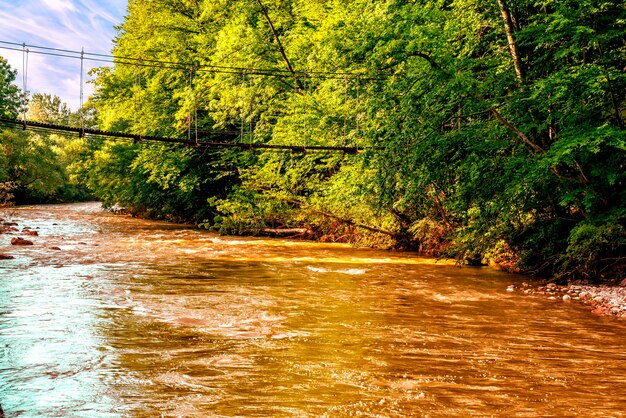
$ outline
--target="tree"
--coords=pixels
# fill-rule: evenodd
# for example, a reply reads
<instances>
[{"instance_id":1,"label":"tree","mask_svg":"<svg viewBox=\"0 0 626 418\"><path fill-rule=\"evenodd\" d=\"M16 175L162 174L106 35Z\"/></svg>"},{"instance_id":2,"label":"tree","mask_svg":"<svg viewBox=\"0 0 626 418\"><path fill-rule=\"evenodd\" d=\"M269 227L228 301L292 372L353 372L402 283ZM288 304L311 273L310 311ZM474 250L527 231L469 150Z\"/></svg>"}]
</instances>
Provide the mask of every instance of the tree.
<instances>
[{"instance_id":1,"label":"tree","mask_svg":"<svg viewBox=\"0 0 626 418\"><path fill-rule=\"evenodd\" d=\"M17 75L17 71L12 69L6 59L0 56L0 117L13 118L17 117L21 109L23 100L19 88L13 84Z\"/></svg>"},{"instance_id":2,"label":"tree","mask_svg":"<svg viewBox=\"0 0 626 418\"><path fill-rule=\"evenodd\" d=\"M59 97L44 93L35 93L30 97L28 104L28 110L26 115L28 119L40 122L63 125L68 125L72 113L67 104L63 103Z\"/></svg>"},{"instance_id":3,"label":"tree","mask_svg":"<svg viewBox=\"0 0 626 418\"><path fill-rule=\"evenodd\" d=\"M87 197L84 190L69 181L66 166L73 162L68 159L71 139L67 137L21 129L13 127L0 130L0 200L5 201L9 194L14 203L44 202L83 199ZM4 59L0 59L0 116L10 118L17 117L21 108L23 109L24 96L18 87L12 84L17 74ZM37 121L67 124L71 116L69 109L59 98L36 93L30 100L29 116Z\"/></svg>"}]
</instances>

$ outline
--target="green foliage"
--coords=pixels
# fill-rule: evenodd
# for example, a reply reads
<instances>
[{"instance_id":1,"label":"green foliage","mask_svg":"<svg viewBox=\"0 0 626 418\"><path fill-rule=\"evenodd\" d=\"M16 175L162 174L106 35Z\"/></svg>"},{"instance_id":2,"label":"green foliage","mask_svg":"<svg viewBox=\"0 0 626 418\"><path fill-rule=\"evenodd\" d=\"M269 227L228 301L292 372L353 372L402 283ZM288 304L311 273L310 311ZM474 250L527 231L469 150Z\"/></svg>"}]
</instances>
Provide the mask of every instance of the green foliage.
<instances>
[{"instance_id":1,"label":"green foliage","mask_svg":"<svg viewBox=\"0 0 626 418\"><path fill-rule=\"evenodd\" d=\"M4 181L11 182L15 185L13 192L17 203L32 201L45 201L60 194L59 189L63 186L65 181L63 168L58 162L56 154L45 137L27 132L6 129L0 132L0 147L3 157L0 163L3 167Z\"/></svg>"},{"instance_id":2,"label":"green foliage","mask_svg":"<svg viewBox=\"0 0 626 418\"><path fill-rule=\"evenodd\" d=\"M443 252L475 261L498 258L498 253L517 253L525 270L549 275L564 269L574 276L591 266L580 262L575 270L555 261L565 253L570 267L574 266L577 225L590 222L602 229L607 221L624 227L624 91L624 8L612 2L551 2L537 6L522 1L511 10L525 74L524 85L520 87L513 70L499 11L491 5L470 1L457 1L448 6L399 5L395 16L380 37L391 40L373 48L369 56L384 67L393 56L394 69L413 64L405 79L378 86L377 96L385 95L375 114L384 115L382 134L386 145L380 160L381 204L415 220L412 231L422 244L443 233L430 225L444 225L451 246L441 245ZM411 31L413 36L398 36Z\"/></svg>"},{"instance_id":3,"label":"green foliage","mask_svg":"<svg viewBox=\"0 0 626 418\"><path fill-rule=\"evenodd\" d=\"M568 239L568 247L561 259L562 266L561 275L572 276L584 279L599 280L609 277L621 278L626 271L626 233L625 227L618 224L603 224L599 226L582 223L573 228ZM614 274L615 269L619 275Z\"/></svg>"},{"instance_id":4,"label":"green foliage","mask_svg":"<svg viewBox=\"0 0 626 418\"><path fill-rule=\"evenodd\" d=\"M430 255L447 255L475 263L496 261L537 274L577 277L620 274L619 264L607 262L623 250L621 231L626 227L625 190L626 45L624 41L626 11L620 2L602 0L520 1L507 7L512 20L505 25L498 3L473 0L436 1L360 0L324 2L313 0L258 2L132 0L126 20L120 27L114 53L143 60L132 65L119 62L113 69L98 69L94 105L100 128L185 138L215 140L207 131L229 131L221 140L268 144L356 146L369 149L355 156L317 153L241 152L211 152L194 148L108 142L101 145L72 143L66 146L72 177L84 182L108 205L121 204L138 213L196 222L224 233L258 233L267 227L307 226L329 236L387 236ZM153 66L154 61L168 61L168 66Z\"/></svg>"},{"instance_id":5,"label":"green foliage","mask_svg":"<svg viewBox=\"0 0 626 418\"><path fill-rule=\"evenodd\" d=\"M287 202L275 196L264 195L259 192L240 187L236 187L229 195L227 199L209 198L209 203L219 215L210 223L205 224L204 226L223 234L256 235L260 233L266 228L271 228L285 225L285 220L294 217L294 208Z\"/></svg>"},{"instance_id":6,"label":"green foliage","mask_svg":"<svg viewBox=\"0 0 626 418\"><path fill-rule=\"evenodd\" d=\"M22 108L23 104L23 98L17 86L13 84L16 78L17 72L11 68L6 59L0 56L0 117L5 117L12 118L16 117Z\"/></svg>"},{"instance_id":7,"label":"green foliage","mask_svg":"<svg viewBox=\"0 0 626 418\"><path fill-rule=\"evenodd\" d=\"M28 104L28 110L26 115L27 119L40 122L64 125L69 125L71 114L72 113L67 104L63 103L59 97L48 94L35 93L30 98Z\"/></svg>"},{"instance_id":8,"label":"green foliage","mask_svg":"<svg viewBox=\"0 0 626 418\"><path fill-rule=\"evenodd\" d=\"M83 200L90 197L85 188L68 177L67 167L73 162L70 149L75 146L76 141L64 136L45 134L41 132L26 131L0 127L0 203L19 203ZM74 116L65 103L55 96L34 94L26 104L24 95L13 83L17 72L12 70L4 59L0 57L0 116L14 118L28 105L27 114L30 119L42 122L67 124Z\"/></svg>"}]
</instances>

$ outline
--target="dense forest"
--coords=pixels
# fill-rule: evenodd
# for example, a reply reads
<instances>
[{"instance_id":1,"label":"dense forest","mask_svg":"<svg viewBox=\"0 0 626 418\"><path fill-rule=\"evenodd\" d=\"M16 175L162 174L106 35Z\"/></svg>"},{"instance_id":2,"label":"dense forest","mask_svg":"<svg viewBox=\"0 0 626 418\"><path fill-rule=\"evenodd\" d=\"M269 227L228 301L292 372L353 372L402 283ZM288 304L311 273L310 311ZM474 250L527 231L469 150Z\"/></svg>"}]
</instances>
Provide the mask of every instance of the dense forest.
<instances>
[{"instance_id":1,"label":"dense forest","mask_svg":"<svg viewBox=\"0 0 626 418\"><path fill-rule=\"evenodd\" d=\"M108 206L121 205L133 214L189 222L227 234L259 234L270 228L303 228L311 238L416 250L431 256L453 257L471 264L494 262L513 270L561 279L605 281L622 279L626 270L626 9L623 2L600 0L487 1L255 0L130 0L127 16L118 29L113 55L130 58L96 71L95 93L81 111L72 114L57 98L37 94L27 99L12 83L16 75L3 60L0 64L0 115L15 116L27 105L29 119L71 124L79 117L98 129L214 141L213 131L233 141L303 146L322 145L358 147L358 153L227 149L68 137L5 129L1 131L0 194L17 202L80 199L90 194Z\"/></svg>"}]
</instances>

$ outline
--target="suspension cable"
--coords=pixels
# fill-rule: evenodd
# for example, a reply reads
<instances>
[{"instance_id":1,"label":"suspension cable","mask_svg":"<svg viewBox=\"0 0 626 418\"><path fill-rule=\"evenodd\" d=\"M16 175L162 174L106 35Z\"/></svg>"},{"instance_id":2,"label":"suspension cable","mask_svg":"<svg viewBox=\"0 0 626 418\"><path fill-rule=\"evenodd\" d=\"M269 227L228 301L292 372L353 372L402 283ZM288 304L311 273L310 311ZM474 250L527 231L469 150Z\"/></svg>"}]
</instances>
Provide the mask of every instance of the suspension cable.
<instances>
[{"instance_id":1,"label":"suspension cable","mask_svg":"<svg viewBox=\"0 0 626 418\"><path fill-rule=\"evenodd\" d=\"M84 48L81 49L80 68L80 105L79 109L80 121L80 125L81 131L79 136L82 138L84 137L84 112L83 105L84 95L83 84L84 62Z\"/></svg>"},{"instance_id":2,"label":"suspension cable","mask_svg":"<svg viewBox=\"0 0 626 418\"><path fill-rule=\"evenodd\" d=\"M344 79L344 99L343 108L344 118L343 133L343 137L342 144L344 144L345 146L346 138L347 114L347 109L348 87L348 80L346 76Z\"/></svg>"},{"instance_id":3,"label":"suspension cable","mask_svg":"<svg viewBox=\"0 0 626 418\"><path fill-rule=\"evenodd\" d=\"M188 112L188 128L187 133L188 141L191 141L192 120L192 109L190 105ZM189 82L190 94L191 96L191 91L193 87L192 82L193 67L189 65Z\"/></svg>"},{"instance_id":4,"label":"suspension cable","mask_svg":"<svg viewBox=\"0 0 626 418\"><path fill-rule=\"evenodd\" d=\"M137 64L135 66L133 86L133 106L134 110L133 115L133 130L137 133L137 123L139 110L139 106L138 102L139 100L138 95L139 97L140 79L137 77L140 77L139 72L139 68Z\"/></svg>"},{"instance_id":5,"label":"suspension cable","mask_svg":"<svg viewBox=\"0 0 626 418\"><path fill-rule=\"evenodd\" d=\"M193 101L194 113L194 123L195 139L196 147L198 144L198 109L197 98L194 80L195 80L195 66L192 66L192 87L191 92Z\"/></svg>"},{"instance_id":6,"label":"suspension cable","mask_svg":"<svg viewBox=\"0 0 626 418\"><path fill-rule=\"evenodd\" d=\"M254 99L253 94L253 85L252 81L253 81L252 77L248 78L249 100L249 116L248 114L249 120L249 144L251 145L253 141L253 103Z\"/></svg>"},{"instance_id":7,"label":"suspension cable","mask_svg":"<svg viewBox=\"0 0 626 418\"><path fill-rule=\"evenodd\" d=\"M29 50L24 42L22 46L23 56L23 85L24 101L22 111L24 124L26 121L26 117L28 98L28 68L29 54Z\"/></svg>"},{"instance_id":8,"label":"suspension cable","mask_svg":"<svg viewBox=\"0 0 626 418\"><path fill-rule=\"evenodd\" d=\"M304 117L303 121L304 129L304 133L302 139L302 146L305 146L307 141L308 133L307 127L308 97L307 98L308 91L307 80L307 76L305 73L303 76L304 80L303 81L303 91L304 107L304 111L303 113Z\"/></svg>"},{"instance_id":9,"label":"suspension cable","mask_svg":"<svg viewBox=\"0 0 626 418\"><path fill-rule=\"evenodd\" d=\"M14 50L21 51L15 47L30 48L30 53L68 58L81 59L97 62L103 62L111 64L132 65L138 63L142 66L154 68L162 68L183 69L188 67L190 63L153 59L139 58L115 55L109 55L78 51L47 47L22 43L22 44L0 40L0 49ZM244 70L261 75L266 75L278 77L293 77L293 74L286 70L278 68L246 68L234 66L230 66L206 64L196 64L195 72L206 72L232 74L239 74ZM311 78L330 79L339 79L347 76L352 78L359 76L363 79L363 75L355 72L339 71L306 71L308 72L294 71L297 75ZM384 80L388 78L383 72L381 77L368 77L367 80Z\"/></svg>"},{"instance_id":10,"label":"suspension cable","mask_svg":"<svg viewBox=\"0 0 626 418\"><path fill-rule=\"evenodd\" d=\"M245 109L245 105L242 105L240 115L241 120L240 135L240 142L242 142L243 144L244 138L244 126L245 120L244 115ZM246 71L244 70L243 69L242 74L241 92L243 95L244 86L245 88L246 75Z\"/></svg>"},{"instance_id":11,"label":"suspension cable","mask_svg":"<svg viewBox=\"0 0 626 418\"><path fill-rule=\"evenodd\" d=\"M356 124L356 129L355 142L359 143L358 142L359 138L359 129L360 111L361 107L360 98L360 84L359 77L357 74L356 81L356 114L355 118Z\"/></svg>"}]
</instances>

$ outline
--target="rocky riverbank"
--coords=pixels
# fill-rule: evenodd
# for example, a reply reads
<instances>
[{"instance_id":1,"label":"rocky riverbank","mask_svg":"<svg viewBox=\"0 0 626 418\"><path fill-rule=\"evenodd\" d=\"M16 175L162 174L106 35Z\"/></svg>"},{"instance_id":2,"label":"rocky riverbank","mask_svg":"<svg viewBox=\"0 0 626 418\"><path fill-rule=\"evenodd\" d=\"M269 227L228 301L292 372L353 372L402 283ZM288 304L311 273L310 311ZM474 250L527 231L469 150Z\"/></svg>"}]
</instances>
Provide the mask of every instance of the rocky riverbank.
<instances>
[{"instance_id":1,"label":"rocky riverbank","mask_svg":"<svg viewBox=\"0 0 626 418\"><path fill-rule=\"evenodd\" d=\"M596 285L578 285L574 284L566 285L559 285L552 283L548 283L534 284L525 282L520 285L509 285L506 291L515 292L519 292L528 295L533 295L543 297L556 302L560 301L566 303L580 303L588 306L592 313L604 316L609 316L624 320L626 317L626 285L626 279L620 286Z\"/></svg>"},{"instance_id":2,"label":"rocky riverbank","mask_svg":"<svg viewBox=\"0 0 626 418\"><path fill-rule=\"evenodd\" d=\"M10 241L11 246L17 246L21 247L26 246L42 245L51 250L60 250L60 247L51 246L47 244L33 241L39 236L39 232L28 226L26 226L12 220L8 220L0 218L0 235L4 235L11 236ZM6 251L0 253L0 260L11 260L15 258L13 255ZM25 235L30 239L23 238Z\"/></svg>"}]
</instances>

